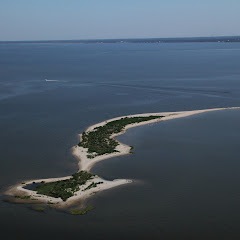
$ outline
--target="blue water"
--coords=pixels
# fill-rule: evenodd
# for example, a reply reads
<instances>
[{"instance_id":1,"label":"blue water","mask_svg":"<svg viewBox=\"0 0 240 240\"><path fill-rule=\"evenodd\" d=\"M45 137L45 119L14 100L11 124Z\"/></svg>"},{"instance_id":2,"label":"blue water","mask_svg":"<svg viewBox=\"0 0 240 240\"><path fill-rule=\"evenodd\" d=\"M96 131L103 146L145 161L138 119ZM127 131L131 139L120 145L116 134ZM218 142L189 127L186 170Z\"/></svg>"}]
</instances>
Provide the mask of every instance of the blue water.
<instances>
[{"instance_id":1,"label":"blue water","mask_svg":"<svg viewBox=\"0 0 240 240\"><path fill-rule=\"evenodd\" d=\"M201 109L219 107L240 106L240 43L188 43L154 44L73 44L69 43L55 44L0 44L0 144L1 148L0 173L0 184L1 190L14 183L30 179L71 175L77 168L77 162L71 154L70 148L78 142L78 134L88 126L103 120L118 116L137 113ZM239 218L239 192L240 186L238 157L240 112L236 110L229 110L221 112L210 113L132 129L124 136L120 136L120 140L135 146L135 154L107 160L96 165L92 171L108 179L121 178L135 178L135 184L104 192L90 199L89 204L95 205L96 209L84 216L72 216L62 212L50 210L43 214L31 210L31 206L11 204L1 201L0 210L0 231L4 239L33 239L27 233L34 233L37 239L57 238L61 239L81 237L91 239L131 239L135 238L170 239L238 239L240 235L238 226ZM46 83L45 78L56 81Z\"/></svg>"}]
</instances>

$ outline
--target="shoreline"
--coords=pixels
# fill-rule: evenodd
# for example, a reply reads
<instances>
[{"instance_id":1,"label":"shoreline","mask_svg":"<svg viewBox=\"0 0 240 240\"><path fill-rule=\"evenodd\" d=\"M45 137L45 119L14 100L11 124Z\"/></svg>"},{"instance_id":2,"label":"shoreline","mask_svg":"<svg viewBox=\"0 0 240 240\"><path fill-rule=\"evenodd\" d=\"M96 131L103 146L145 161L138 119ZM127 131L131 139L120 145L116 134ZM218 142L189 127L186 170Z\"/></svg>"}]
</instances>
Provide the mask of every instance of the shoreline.
<instances>
[{"instance_id":1,"label":"shoreline","mask_svg":"<svg viewBox=\"0 0 240 240\"><path fill-rule=\"evenodd\" d=\"M73 196L64 201L60 198L56 198L45 195L37 194L36 191L26 189L24 186L34 183L40 183L44 180L44 183L54 182L69 179L73 176L68 176L66 177L31 180L9 187L7 191L5 191L5 195L15 197L15 202L22 203L26 203L51 204L50 207L63 208L68 207L72 205L77 202L83 201L90 197L96 193L115 187L134 182L128 179L116 179L112 181L108 181L101 178L97 176L93 179L86 182L86 184L80 186L79 190L75 192ZM128 129L142 125L150 124L163 121L186 117L202 113L214 111L236 109L240 109L240 107L229 107L227 108L218 108L188 111L172 112L148 113L123 116L114 118L107 120L101 122L88 127L85 132L87 133L93 131L95 127L103 126L109 122L123 118L128 117L128 118L135 117L148 117L152 115L157 116L162 116L164 117L151 120L127 125L122 131L116 134L112 134L110 138L114 138L125 133ZM88 153L87 152L88 149L81 147L77 145L72 147L72 153L78 160L78 171L90 171L93 166L98 162L107 159L128 154L130 154L131 147L118 141L115 138L119 145L115 148L118 152L97 156L91 159L87 157ZM100 181L102 183L96 187L83 191L84 188L90 183L96 183ZM79 134L80 142L82 138L82 134Z\"/></svg>"}]
</instances>

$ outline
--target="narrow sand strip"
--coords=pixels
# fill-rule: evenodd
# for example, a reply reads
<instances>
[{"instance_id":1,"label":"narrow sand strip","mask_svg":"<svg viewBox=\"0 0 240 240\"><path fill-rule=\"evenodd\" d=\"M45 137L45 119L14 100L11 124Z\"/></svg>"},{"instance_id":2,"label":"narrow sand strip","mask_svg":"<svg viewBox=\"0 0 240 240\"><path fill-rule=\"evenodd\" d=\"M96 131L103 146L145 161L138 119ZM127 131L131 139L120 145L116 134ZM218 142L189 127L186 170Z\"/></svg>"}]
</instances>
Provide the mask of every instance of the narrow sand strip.
<instances>
[{"instance_id":1,"label":"narrow sand strip","mask_svg":"<svg viewBox=\"0 0 240 240\"><path fill-rule=\"evenodd\" d=\"M233 107L229 108L219 108L199 110L188 111L176 112L170 112L152 113L138 114L119 117L110 119L91 126L87 128L86 133L94 130L94 128L98 127L103 126L109 122L123 118L127 117L131 118L132 117L148 117L152 115L157 116L164 116L163 118L153 119L153 120L137 123L127 125L121 133L115 134L111 136L112 138L121 135L125 133L127 129L128 129L142 125L150 124L153 123L163 121L179 118L187 117L193 115L202 113L206 112L222 110L231 109L240 109L240 107ZM76 146L75 145L72 149L73 155L77 157L79 161L79 170L84 170L88 171L92 168L94 164L98 162L106 159L123 155L129 154L130 150L130 146L124 144L118 141L119 145L116 148L119 152L98 156L92 159L87 158L87 149L82 147ZM79 134L80 142L82 138L82 134Z\"/></svg>"},{"instance_id":2,"label":"narrow sand strip","mask_svg":"<svg viewBox=\"0 0 240 240\"><path fill-rule=\"evenodd\" d=\"M25 189L24 186L33 183L31 182L40 183L43 181L46 183L49 182L53 182L68 179L72 176L66 176L68 177L31 180L28 181L23 184L18 184L9 188L5 193L6 195L13 196L30 196L33 202L35 202L50 203L54 204L55 207L66 207L72 205L74 202L87 199L95 193L125 184L133 182L130 180L124 179L120 179L109 181L96 177L80 187L79 191L75 192L74 196L70 197L65 202L60 198L55 198L44 195L37 194L35 191ZM109 122L120 119L126 117L148 117L152 115L157 116L164 116L158 119L154 119L149 121L131 124L127 125L121 133L111 135L111 138L118 136L126 132L127 129L147 124L174 119L186 117L193 115L202 113L206 112L222 110L231 109L240 109L240 107L233 107L229 108L219 108L200 110L173 112L152 113L138 114L119 117L104 121L100 123L91 126L87 128L86 132L94 131L94 128L105 125ZM122 143L118 142L119 144L116 148L119 152L98 156L91 159L87 158L87 149L82 147L76 146L73 147L72 150L73 155L77 157L79 161L79 171L83 170L88 171L94 166L94 164L105 159L128 154L130 153L130 146L126 145ZM97 187L84 191L83 190L92 182L96 183L98 182L102 182L102 184L97 185ZM18 200L21 202L28 202L31 200ZM81 141L82 134L79 135Z\"/></svg>"}]
</instances>

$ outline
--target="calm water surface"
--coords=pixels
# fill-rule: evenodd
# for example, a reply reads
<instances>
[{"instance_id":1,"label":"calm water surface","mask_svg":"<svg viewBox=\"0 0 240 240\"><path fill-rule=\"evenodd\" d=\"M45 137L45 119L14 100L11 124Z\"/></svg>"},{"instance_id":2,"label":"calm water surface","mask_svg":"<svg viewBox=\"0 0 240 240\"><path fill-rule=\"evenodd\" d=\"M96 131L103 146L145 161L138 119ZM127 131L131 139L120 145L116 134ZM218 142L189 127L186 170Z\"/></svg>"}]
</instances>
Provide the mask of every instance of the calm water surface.
<instances>
[{"instance_id":1,"label":"calm water surface","mask_svg":"<svg viewBox=\"0 0 240 240\"><path fill-rule=\"evenodd\" d=\"M70 153L70 148L78 142L77 134L83 131L88 126L103 120L118 116L137 113L187 110L234 106L240 106L240 43L190 43L182 44L0 44L0 146L1 150L0 167L0 186L2 191L9 185L28 179L71 175L77 168L77 162ZM239 128L240 110L228 110L220 112L213 112L136 128L128 131L126 135L119 137L121 141L135 146L135 154L107 160L96 165L91 171L108 179L123 178L135 179L134 184L101 193L89 200L89 204L94 205L96 209L83 216L72 216L62 212L50 210L45 213L39 213L31 210L31 206L10 204L2 201L0 205L0 231L3 239L33 239L29 234L34 234L34 239L73 239L81 237L85 239L144 239L148 238L157 239L240 239L239 223L240 210L239 143L240 134ZM46 83L45 78L58 81Z\"/></svg>"}]
</instances>

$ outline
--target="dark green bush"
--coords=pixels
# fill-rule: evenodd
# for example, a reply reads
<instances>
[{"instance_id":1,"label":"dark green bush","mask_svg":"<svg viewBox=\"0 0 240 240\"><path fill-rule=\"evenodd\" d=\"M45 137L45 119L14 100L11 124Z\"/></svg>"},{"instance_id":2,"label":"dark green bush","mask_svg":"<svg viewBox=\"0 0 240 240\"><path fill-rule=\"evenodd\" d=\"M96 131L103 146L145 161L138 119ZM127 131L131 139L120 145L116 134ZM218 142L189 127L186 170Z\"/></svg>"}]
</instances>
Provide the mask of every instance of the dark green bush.
<instances>
[{"instance_id":1,"label":"dark green bush","mask_svg":"<svg viewBox=\"0 0 240 240\"><path fill-rule=\"evenodd\" d=\"M83 132L82 136L82 140L78 145L80 146L88 149L88 153L87 157L91 159L95 157L95 156L117 152L117 150L115 149L118 144L118 142L110 137L112 134L121 132L125 127L126 126L130 124L137 123L145 121L149 121L155 119L163 117L164 116L150 116L148 117L133 117L131 118L127 117L112 121L103 126L97 127L92 131L87 133Z\"/></svg>"}]
</instances>

